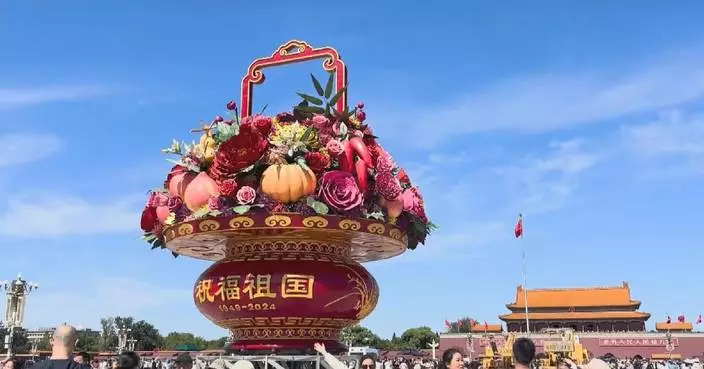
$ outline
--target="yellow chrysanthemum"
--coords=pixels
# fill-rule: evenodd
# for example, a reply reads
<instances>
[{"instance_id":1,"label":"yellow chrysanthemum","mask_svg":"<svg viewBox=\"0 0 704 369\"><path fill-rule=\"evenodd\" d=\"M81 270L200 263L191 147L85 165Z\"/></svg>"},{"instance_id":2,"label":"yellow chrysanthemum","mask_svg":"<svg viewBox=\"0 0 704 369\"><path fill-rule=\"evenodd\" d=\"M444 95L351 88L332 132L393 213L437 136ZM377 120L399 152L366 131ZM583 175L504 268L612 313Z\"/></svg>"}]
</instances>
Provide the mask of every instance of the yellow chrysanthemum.
<instances>
[{"instance_id":1,"label":"yellow chrysanthemum","mask_svg":"<svg viewBox=\"0 0 704 369\"><path fill-rule=\"evenodd\" d=\"M304 141L303 139L308 127L304 126L297 122L289 124L281 124L278 122L272 122L273 126L273 132L269 138L269 141L276 146L288 148L295 148L304 145L310 148L317 148L318 145L317 134L314 130L309 131Z\"/></svg>"}]
</instances>

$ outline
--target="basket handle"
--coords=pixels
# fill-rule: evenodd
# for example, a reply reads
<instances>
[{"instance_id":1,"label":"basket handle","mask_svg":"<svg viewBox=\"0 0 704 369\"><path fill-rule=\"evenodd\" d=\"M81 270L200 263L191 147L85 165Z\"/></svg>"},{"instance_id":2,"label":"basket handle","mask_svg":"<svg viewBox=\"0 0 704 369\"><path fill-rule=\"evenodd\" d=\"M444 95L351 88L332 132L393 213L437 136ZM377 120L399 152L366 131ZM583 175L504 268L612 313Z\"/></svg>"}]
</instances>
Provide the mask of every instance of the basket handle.
<instances>
[{"instance_id":1,"label":"basket handle","mask_svg":"<svg viewBox=\"0 0 704 369\"><path fill-rule=\"evenodd\" d=\"M276 66L317 59L325 59L323 63L323 70L336 73L335 78L336 91L338 92L347 85L347 74L346 67L336 50L330 47L317 48L313 48L304 41L291 40L278 48L271 56L254 60L250 65L246 74L243 78L241 84L241 119L251 115L252 111L253 89L253 85L263 83L265 79L262 69L269 67ZM340 95L335 107L339 111L345 111L347 104L347 90Z\"/></svg>"}]
</instances>

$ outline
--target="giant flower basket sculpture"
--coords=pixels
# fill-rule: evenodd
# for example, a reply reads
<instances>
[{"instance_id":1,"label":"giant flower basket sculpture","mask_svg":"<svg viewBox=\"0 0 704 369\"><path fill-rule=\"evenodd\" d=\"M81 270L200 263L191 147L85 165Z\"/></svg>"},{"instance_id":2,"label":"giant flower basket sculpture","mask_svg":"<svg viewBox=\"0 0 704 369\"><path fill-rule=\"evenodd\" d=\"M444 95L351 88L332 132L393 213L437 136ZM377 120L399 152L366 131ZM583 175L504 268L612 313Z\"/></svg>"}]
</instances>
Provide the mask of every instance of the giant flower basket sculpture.
<instances>
[{"instance_id":1,"label":"giant flower basket sculpture","mask_svg":"<svg viewBox=\"0 0 704 369\"><path fill-rule=\"evenodd\" d=\"M421 193L411 183L405 172L379 144L367 124L363 103L351 109L347 106L346 69L336 50L329 48L312 48L304 42L291 41L277 49L270 57L254 60L242 81L240 106L233 101L226 104L230 117L216 116L212 122L192 131L201 134L197 142L186 144L175 140L164 152L175 156L174 166L166 178L163 188L150 193L141 221L144 238L155 248L168 248L172 253L215 262L196 281L193 292L195 303L201 313L216 324L231 331L235 351L297 353L309 350L314 342L323 342L331 349L341 349L337 336L342 328L356 323L370 314L378 301L379 289L376 281L360 263L394 257L424 241L433 226L426 216ZM252 87L265 81L262 68L321 58L329 77L319 80L312 74L313 94L297 93L301 101L292 110L272 117L252 113Z\"/></svg>"}]
</instances>

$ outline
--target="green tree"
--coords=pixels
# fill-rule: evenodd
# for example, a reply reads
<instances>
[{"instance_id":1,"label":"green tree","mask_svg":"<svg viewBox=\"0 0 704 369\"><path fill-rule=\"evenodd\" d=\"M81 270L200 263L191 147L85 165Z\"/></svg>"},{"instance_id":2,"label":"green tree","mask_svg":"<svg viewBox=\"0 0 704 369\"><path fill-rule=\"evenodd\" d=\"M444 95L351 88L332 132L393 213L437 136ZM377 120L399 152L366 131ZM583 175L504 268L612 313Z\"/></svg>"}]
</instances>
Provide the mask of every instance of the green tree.
<instances>
[{"instance_id":1,"label":"green tree","mask_svg":"<svg viewBox=\"0 0 704 369\"><path fill-rule=\"evenodd\" d=\"M86 330L78 330L77 335L78 341L76 347L76 351L85 351L89 352L100 351L101 347L101 339L100 334L94 331Z\"/></svg>"},{"instance_id":2,"label":"green tree","mask_svg":"<svg viewBox=\"0 0 704 369\"><path fill-rule=\"evenodd\" d=\"M102 330L101 335L100 346L101 350L105 351L109 351L114 349L117 345L117 338L115 330L115 319L112 317L101 318L101 328Z\"/></svg>"},{"instance_id":3,"label":"green tree","mask_svg":"<svg viewBox=\"0 0 704 369\"><path fill-rule=\"evenodd\" d=\"M354 325L349 327L343 328L340 333L340 341L346 344L350 344L354 346L363 346L378 347L382 341L379 336L375 334L367 328L359 325Z\"/></svg>"},{"instance_id":4,"label":"green tree","mask_svg":"<svg viewBox=\"0 0 704 369\"><path fill-rule=\"evenodd\" d=\"M50 339L49 335L44 335L39 341L37 345L37 349L40 351L47 351L51 350Z\"/></svg>"},{"instance_id":5,"label":"green tree","mask_svg":"<svg viewBox=\"0 0 704 369\"><path fill-rule=\"evenodd\" d=\"M212 350L217 349L222 349L225 347L226 343L228 337L222 337L215 340L210 340L206 341L206 349Z\"/></svg>"},{"instance_id":6,"label":"green tree","mask_svg":"<svg viewBox=\"0 0 704 369\"><path fill-rule=\"evenodd\" d=\"M450 323L450 327L446 327L450 333L469 333L472 331L472 327L478 323L475 319L469 317L465 317L460 319L455 322Z\"/></svg>"},{"instance_id":7,"label":"green tree","mask_svg":"<svg viewBox=\"0 0 704 369\"><path fill-rule=\"evenodd\" d=\"M14 353L19 354L25 354L30 352L31 348L31 344L27 338L27 331L22 328L15 328L14 331L12 345ZM2 327L4 328L0 328L0 340L4 341L6 335L9 334L9 329ZM3 353L7 352L4 346L0 346Z\"/></svg>"},{"instance_id":8,"label":"green tree","mask_svg":"<svg viewBox=\"0 0 704 369\"><path fill-rule=\"evenodd\" d=\"M430 343L434 340L439 342L439 337L430 327L424 326L412 328L406 330L402 335L400 339L406 348L413 349L423 349L427 348L429 343Z\"/></svg>"},{"instance_id":9,"label":"green tree","mask_svg":"<svg viewBox=\"0 0 704 369\"><path fill-rule=\"evenodd\" d=\"M158 330L151 324L143 320L140 320L131 325L131 337L137 340L135 347L136 350L141 351L150 351L160 346L162 338L160 335Z\"/></svg>"},{"instance_id":10,"label":"green tree","mask_svg":"<svg viewBox=\"0 0 704 369\"><path fill-rule=\"evenodd\" d=\"M173 350L180 346L195 346L198 350L202 350L206 348L206 340L199 336L195 336L191 333L175 332L171 332L166 336L164 337L162 342L161 349L168 350Z\"/></svg>"}]
</instances>

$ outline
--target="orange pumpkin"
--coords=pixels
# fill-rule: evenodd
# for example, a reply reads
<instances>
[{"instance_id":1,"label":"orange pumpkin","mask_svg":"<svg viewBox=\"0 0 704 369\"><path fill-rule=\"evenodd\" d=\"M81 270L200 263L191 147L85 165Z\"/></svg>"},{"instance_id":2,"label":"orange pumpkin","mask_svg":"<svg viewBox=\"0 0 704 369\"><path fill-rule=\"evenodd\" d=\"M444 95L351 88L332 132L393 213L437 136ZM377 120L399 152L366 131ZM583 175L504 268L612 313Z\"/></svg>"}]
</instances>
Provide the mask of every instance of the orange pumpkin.
<instances>
[{"instance_id":1,"label":"orange pumpkin","mask_svg":"<svg viewBox=\"0 0 704 369\"><path fill-rule=\"evenodd\" d=\"M286 203L292 203L303 197L314 193L316 186L316 177L312 170L303 167L297 164L276 164L268 167L262 175L261 186L261 192L276 200Z\"/></svg>"}]
</instances>

